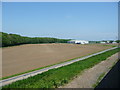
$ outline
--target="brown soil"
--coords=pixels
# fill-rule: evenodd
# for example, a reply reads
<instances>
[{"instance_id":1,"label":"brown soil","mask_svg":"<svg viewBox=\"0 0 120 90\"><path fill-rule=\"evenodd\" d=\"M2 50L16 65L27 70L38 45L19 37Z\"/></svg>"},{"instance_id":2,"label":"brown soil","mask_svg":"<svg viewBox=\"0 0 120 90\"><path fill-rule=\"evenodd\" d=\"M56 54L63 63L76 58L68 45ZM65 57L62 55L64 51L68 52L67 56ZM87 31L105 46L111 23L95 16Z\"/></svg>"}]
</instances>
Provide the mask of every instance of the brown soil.
<instances>
[{"instance_id":1,"label":"brown soil","mask_svg":"<svg viewBox=\"0 0 120 90\"><path fill-rule=\"evenodd\" d=\"M16 74L30 70L42 67L49 65L54 64L71 59L78 57L84 56L93 53L98 52L98 51L106 49L111 48L111 46L106 46L95 44L84 45L70 44L29 44L25 45L17 46L5 48L2 49L2 71L3 69L2 77L9 76L15 74Z\"/></svg>"},{"instance_id":2,"label":"brown soil","mask_svg":"<svg viewBox=\"0 0 120 90\"><path fill-rule=\"evenodd\" d=\"M100 75L104 73L106 74L118 59L118 54L119 53L115 54L108 58L107 60L103 61L100 63L91 68L86 70L80 75L69 83L64 86L60 87L61 88L93 88L93 85L96 84L97 81Z\"/></svg>"}]
</instances>

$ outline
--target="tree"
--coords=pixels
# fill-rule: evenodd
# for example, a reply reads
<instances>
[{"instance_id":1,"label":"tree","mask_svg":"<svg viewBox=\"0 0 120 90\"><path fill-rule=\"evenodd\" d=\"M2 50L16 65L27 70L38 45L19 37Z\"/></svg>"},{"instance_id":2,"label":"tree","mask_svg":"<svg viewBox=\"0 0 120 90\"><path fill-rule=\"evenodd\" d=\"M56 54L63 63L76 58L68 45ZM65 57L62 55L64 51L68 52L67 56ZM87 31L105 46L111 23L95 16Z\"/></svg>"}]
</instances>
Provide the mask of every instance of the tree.
<instances>
[{"instance_id":1,"label":"tree","mask_svg":"<svg viewBox=\"0 0 120 90\"><path fill-rule=\"evenodd\" d=\"M113 43L115 41L111 40L110 39L109 43Z\"/></svg>"},{"instance_id":2,"label":"tree","mask_svg":"<svg viewBox=\"0 0 120 90\"><path fill-rule=\"evenodd\" d=\"M116 40L115 42L120 43L120 40Z\"/></svg>"},{"instance_id":3,"label":"tree","mask_svg":"<svg viewBox=\"0 0 120 90\"><path fill-rule=\"evenodd\" d=\"M29 37L25 37L15 34L9 34L1 32L0 32L2 35L2 47L12 46L16 45L27 44L32 44L45 43L68 43L66 42L70 40L68 39L60 39L54 38L44 37L40 38L42 37L35 37L33 38Z\"/></svg>"}]
</instances>

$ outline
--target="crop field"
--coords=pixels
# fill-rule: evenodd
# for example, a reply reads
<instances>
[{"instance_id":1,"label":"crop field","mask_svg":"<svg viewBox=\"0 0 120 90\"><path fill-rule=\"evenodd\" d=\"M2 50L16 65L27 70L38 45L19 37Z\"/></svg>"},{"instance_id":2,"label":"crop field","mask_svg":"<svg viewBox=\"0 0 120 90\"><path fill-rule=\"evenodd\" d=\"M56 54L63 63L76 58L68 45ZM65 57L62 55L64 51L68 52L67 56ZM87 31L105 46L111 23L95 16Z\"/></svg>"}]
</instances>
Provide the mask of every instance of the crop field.
<instances>
[{"instance_id":1,"label":"crop field","mask_svg":"<svg viewBox=\"0 0 120 90\"><path fill-rule=\"evenodd\" d=\"M74 58L81 57L87 55L103 50L113 47L113 45L94 44L83 45L75 44L62 44L58 43L60 44L29 44L17 46L4 48L2 50L2 71L3 69L2 77L4 77L20 73L25 72L29 70L32 70L38 68L43 67L54 64L69 60Z\"/></svg>"},{"instance_id":2,"label":"crop field","mask_svg":"<svg viewBox=\"0 0 120 90\"><path fill-rule=\"evenodd\" d=\"M105 60L112 55L120 51L120 47L119 49L117 48L118 49L111 50L95 56L91 57L81 61L79 61L69 65L55 69L50 70L41 74L35 75L37 76L30 77L26 79L17 81L12 83L12 84L4 86L2 87L5 88L58 88L58 87L63 85L67 83L71 80L76 76L82 72L84 70L90 68L104 60Z\"/></svg>"}]
</instances>

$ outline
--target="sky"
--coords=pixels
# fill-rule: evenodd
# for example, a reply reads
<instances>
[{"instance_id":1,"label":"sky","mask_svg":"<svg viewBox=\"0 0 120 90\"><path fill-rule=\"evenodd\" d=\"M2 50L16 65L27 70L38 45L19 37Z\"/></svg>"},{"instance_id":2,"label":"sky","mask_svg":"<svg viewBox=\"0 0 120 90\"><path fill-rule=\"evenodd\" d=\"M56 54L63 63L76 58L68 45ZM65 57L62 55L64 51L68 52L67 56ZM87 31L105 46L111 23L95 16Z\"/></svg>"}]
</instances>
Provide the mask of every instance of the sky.
<instances>
[{"instance_id":1,"label":"sky","mask_svg":"<svg viewBox=\"0 0 120 90\"><path fill-rule=\"evenodd\" d=\"M52 37L66 39L70 39L89 40L116 40L118 35L118 9L117 2L3 2L2 5L2 31L7 33L11 33L18 34L23 36L36 37Z\"/></svg>"}]
</instances>

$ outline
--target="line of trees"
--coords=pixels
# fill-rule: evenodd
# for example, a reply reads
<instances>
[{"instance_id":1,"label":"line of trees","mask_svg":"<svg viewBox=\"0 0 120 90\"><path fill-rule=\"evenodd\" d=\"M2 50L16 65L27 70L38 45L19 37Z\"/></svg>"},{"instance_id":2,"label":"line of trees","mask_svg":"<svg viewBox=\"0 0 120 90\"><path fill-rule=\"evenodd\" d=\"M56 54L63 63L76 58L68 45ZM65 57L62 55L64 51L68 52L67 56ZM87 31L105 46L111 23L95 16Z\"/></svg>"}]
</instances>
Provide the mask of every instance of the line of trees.
<instances>
[{"instance_id":1,"label":"line of trees","mask_svg":"<svg viewBox=\"0 0 120 90\"><path fill-rule=\"evenodd\" d=\"M55 38L43 37L26 37L15 34L9 34L2 32L0 32L0 38L2 38L2 42L1 46L4 47L17 45L26 44L33 44L48 43L67 43L68 40L69 42L69 39L59 39Z\"/></svg>"},{"instance_id":2,"label":"line of trees","mask_svg":"<svg viewBox=\"0 0 120 90\"><path fill-rule=\"evenodd\" d=\"M116 40L115 42L120 43L120 40Z\"/></svg>"},{"instance_id":3,"label":"line of trees","mask_svg":"<svg viewBox=\"0 0 120 90\"><path fill-rule=\"evenodd\" d=\"M113 40L109 40L109 43L114 43L112 42L120 43L120 40L116 40L116 41ZM101 41L89 41L89 43L101 43ZM107 40L102 40L102 42L106 42L107 44Z\"/></svg>"},{"instance_id":4,"label":"line of trees","mask_svg":"<svg viewBox=\"0 0 120 90\"><path fill-rule=\"evenodd\" d=\"M93 44L102 42L100 41L89 41L89 43L93 43Z\"/></svg>"}]
</instances>

